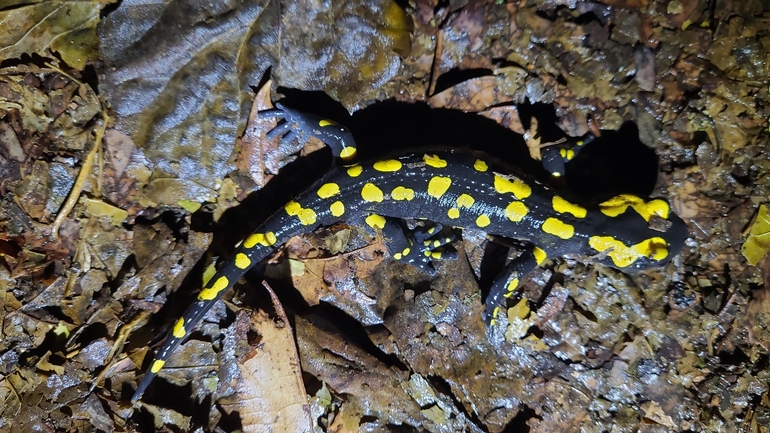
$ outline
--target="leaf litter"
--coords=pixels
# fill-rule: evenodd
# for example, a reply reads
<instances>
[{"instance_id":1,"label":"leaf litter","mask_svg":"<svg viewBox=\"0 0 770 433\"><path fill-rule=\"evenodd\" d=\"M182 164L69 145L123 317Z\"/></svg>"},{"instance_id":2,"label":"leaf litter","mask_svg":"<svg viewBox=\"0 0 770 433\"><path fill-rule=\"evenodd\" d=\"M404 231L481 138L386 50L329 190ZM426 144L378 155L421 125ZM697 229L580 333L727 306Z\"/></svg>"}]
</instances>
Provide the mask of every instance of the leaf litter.
<instances>
[{"instance_id":1,"label":"leaf litter","mask_svg":"<svg viewBox=\"0 0 770 433\"><path fill-rule=\"evenodd\" d=\"M99 96L114 112L115 125L100 124L100 102L73 78L23 60L0 71L0 168L3 172L0 243L3 326L0 429L28 431L41 424L55 430L252 429L267 416L235 421L213 403L234 396L228 351L243 341L244 305L254 306L254 288L232 292L175 356L175 367L155 386L180 398L148 397L135 409L125 403L169 322L179 315L199 286L201 265L223 249L195 219L207 214L214 223L266 182L290 157L259 141L247 145L241 137L255 111L253 91L270 65L276 86L325 91L353 110L387 98L483 113L521 134L531 121L516 103L539 102L555 106L555 123L537 122L538 130L556 127L577 136L593 128L618 129L628 120L637 123L642 141L657 153L660 175L654 194L669 198L692 232L685 251L664 269L631 276L570 260L556 262L524 284L523 300L509 304L509 323L488 335L481 322L482 300L476 278L480 264L461 260L441 264L435 280L385 259L356 240L330 240L334 230L302 238L297 258L284 251L272 259L272 275L288 275L313 307L291 306L300 362L314 424L317 429L379 431L398 424L429 431L502 431L505 427L533 431L765 431L768 424L767 353L767 263L760 243L768 185L767 60L769 12L760 1L726 2L713 11L698 1L577 3L533 2L416 3L405 12L392 3L337 5L314 11L307 4L170 2L164 5L125 1L102 18L99 28L102 67L92 49L96 15L104 3L60 3L61 7L82 7L78 29L57 28L58 37L10 38L1 44L8 59L28 54L59 56L82 82L83 65L95 66L100 74ZM57 242L47 235L101 128L106 127L95 165L72 212L65 212ZM6 19L48 3L14 2L1 11ZM443 81L462 70L475 72L475 77ZM248 355L268 341L264 334L255 346L242 346ZM552 273L565 278L544 292ZM269 166L259 148L275 152ZM264 332L248 330L245 341ZM328 303L347 314L329 313ZM41 18L40 30L55 27Z\"/></svg>"}]
</instances>

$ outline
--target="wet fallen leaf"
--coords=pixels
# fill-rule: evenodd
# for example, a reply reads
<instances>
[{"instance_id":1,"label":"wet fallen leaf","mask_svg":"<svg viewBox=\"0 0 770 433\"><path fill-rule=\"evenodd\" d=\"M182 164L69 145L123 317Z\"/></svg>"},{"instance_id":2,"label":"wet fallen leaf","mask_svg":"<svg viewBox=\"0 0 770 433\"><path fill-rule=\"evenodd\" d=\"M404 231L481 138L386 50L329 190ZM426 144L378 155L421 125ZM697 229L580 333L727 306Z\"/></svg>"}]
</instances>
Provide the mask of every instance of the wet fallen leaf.
<instances>
[{"instance_id":1,"label":"wet fallen leaf","mask_svg":"<svg viewBox=\"0 0 770 433\"><path fill-rule=\"evenodd\" d=\"M16 8L6 8L18 2L12 0L10 4L3 4L4 10L0 12L0 58L8 59L17 58L24 54L36 53L48 57L48 51L57 52L68 65L78 70L84 69L87 60L97 58L98 48L98 39L96 35L96 28L102 8L113 1L109 0L84 2L76 1L46 2L23 2L29 4Z\"/></svg>"},{"instance_id":2,"label":"wet fallen leaf","mask_svg":"<svg viewBox=\"0 0 770 433\"><path fill-rule=\"evenodd\" d=\"M240 367L242 378L237 387L239 403L227 409L236 411L240 414L244 432L271 432L275 431L308 432L313 431L313 424L310 418L309 404L302 378L298 356L292 331L284 314L281 322L277 323L263 311L258 311L251 314L251 327L260 337L259 343L247 357ZM277 303L277 297L272 299Z\"/></svg>"},{"instance_id":3,"label":"wet fallen leaf","mask_svg":"<svg viewBox=\"0 0 770 433\"><path fill-rule=\"evenodd\" d=\"M767 206L763 204L760 206L754 221L751 225L748 237L741 247L741 252L743 255L752 266L756 266L767 254L770 249L770 216L768 213Z\"/></svg>"}]
</instances>

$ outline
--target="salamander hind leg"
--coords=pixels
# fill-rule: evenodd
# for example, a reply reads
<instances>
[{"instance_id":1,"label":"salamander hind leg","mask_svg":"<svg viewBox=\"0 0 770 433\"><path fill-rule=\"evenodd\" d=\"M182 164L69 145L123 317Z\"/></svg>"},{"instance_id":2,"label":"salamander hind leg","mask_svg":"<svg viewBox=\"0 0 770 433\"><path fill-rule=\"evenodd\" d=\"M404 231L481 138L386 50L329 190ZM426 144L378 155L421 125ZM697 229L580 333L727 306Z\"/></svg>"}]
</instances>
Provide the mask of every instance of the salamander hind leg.
<instances>
[{"instance_id":1,"label":"salamander hind leg","mask_svg":"<svg viewBox=\"0 0 770 433\"><path fill-rule=\"evenodd\" d=\"M494 326L501 306L505 303L505 300L514 294L525 277L545 260L546 255L543 250L531 244L520 256L510 261L493 283L485 302L486 308L485 317L485 321L488 326Z\"/></svg>"}]
</instances>

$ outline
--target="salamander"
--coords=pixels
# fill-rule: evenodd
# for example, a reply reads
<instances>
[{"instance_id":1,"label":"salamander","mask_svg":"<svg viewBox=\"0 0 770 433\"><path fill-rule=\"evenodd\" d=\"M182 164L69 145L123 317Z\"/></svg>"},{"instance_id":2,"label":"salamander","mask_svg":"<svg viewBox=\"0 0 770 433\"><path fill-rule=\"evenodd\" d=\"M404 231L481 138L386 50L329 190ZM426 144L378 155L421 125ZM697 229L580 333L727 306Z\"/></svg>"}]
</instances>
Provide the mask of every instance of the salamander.
<instances>
[{"instance_id":1,"label":"salamander","mask_svg":"<svg viewBox=\"0 0 770 433\"><path fill-rule=\"evenodd\" d=\"M444 248L455 239L443 234L442 227L481 229L491 235L522 240L527 243L526 252L508 263L493 284L487 297L485 319L488 325L493 326L505 299L513 295L524 277L548 258L578 254L593 257L594 261L625 271L662 266L682 249L687 233L686 225L671 210L667 201L657 198L648 200L632 195L619 195L591 209L575 204L556 194L545 185L513 173L493 158L473 151L455 150L416 153L358 163L352 162L356 153L355 140L348 129L331 121L299 112L277 104L278 108L261 114L285 119L268 136L304 140L314 135L329 146L341 162L302 194L290 201L241 242L232 256L199 292L197 299L177 321L137 388L132 401L138 400L177 347L230 287L250 269L275 251L291 237L342 221L360 225L370 231L381 232L392 258L432 272L431 260L457 257ZM407 236L402 230L398 220L415 218L430 221Z\"/></svg>"}]
</instances>

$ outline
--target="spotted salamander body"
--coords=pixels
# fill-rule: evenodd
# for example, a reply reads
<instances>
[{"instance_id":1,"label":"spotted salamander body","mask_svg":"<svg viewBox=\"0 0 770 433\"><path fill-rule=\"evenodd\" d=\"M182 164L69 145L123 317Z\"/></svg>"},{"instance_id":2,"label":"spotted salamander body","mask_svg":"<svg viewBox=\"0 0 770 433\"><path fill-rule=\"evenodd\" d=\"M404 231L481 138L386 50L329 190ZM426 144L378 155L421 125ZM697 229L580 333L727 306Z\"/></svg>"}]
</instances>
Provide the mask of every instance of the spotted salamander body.
<instances>
[{"instance_id":1,"label":"spotted salamander body","mask_svg":"<svg viewBox=\"0 0 770 433\"><path fill-rule=\"evenodd\" d=\"M670 211L668 203L661 199L645 200L635 196L623 195L604 202L596 209L587 209L565 200L541 184L508 174L494 159L470 151L446 151L413 154L359 164L343 165L331 171L300 196L289 202L242 242L235 253L200 292L196 301L174 325L170 334L138 387L132 400L138 399L175 349L218 299L252 267L264 259L291 237L342 221L382 232L393 258L423 267L432 259L442 258L442 247L452 239L436 237L441 226L480 229L490 234L527 241L532 245L526 253L511 261L493 284L486 302L487 322L492 325L505 298L513 294L522 278L547 258L575 254L594 256L596 261L621 269L639 269L662 265L681 249L687 232L683 222ZM354 143L346 130L338 125L283 108L276 114L287 118L289 126L276 128L281 134L289 131L300 135L315 134L328 144L337 155L349 157L355 153ZM416 234L414 239L406 239L394 219L421 218L438 224Z\"/></svg>"}]
</instances>

